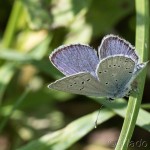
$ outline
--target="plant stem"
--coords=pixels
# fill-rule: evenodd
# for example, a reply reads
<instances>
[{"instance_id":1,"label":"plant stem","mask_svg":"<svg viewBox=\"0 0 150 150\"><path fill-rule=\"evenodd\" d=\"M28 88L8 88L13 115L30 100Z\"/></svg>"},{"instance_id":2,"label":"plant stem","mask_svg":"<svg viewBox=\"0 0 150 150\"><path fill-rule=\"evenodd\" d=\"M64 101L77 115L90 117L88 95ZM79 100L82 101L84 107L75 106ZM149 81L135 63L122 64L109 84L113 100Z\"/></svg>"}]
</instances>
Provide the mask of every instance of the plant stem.
<instances>
[{"instance_id":1,"label":"plant stem","mask_svg":"<svg viewBox=\"0 0 150 150\"><path fill-rule=\"evenodd\" d=\"M140 75L137 80L138 82L138 90L137 94L135 93L132 94L129 99L126 116L124 122L120 136L115 150L127 150L130 145L130 140L132 136L135 126L141 103L143 94L144 86L146 75L146 70L144 69ZM136 48L140 57L142 61L146 61L147 59L148 54L149 30L149 0L135 0L136 4Z\"/></svg>"},{"instance_id":2,"label":"plant stem","mask_svg":"<svg viewBox=\"0 0 150 150\"><path fill-rule=\"evenodd\" d=\"M19 15L21 15L22 7L22 5L20 1L16 0L15 0L13 5L12 9L7 25L3 36L2 43L3 47L7 48L10 47L11 43L12 43L14 34L16 29L17 23L19 21L18 17L19 19Z\"/></svg>"}]
</instances>

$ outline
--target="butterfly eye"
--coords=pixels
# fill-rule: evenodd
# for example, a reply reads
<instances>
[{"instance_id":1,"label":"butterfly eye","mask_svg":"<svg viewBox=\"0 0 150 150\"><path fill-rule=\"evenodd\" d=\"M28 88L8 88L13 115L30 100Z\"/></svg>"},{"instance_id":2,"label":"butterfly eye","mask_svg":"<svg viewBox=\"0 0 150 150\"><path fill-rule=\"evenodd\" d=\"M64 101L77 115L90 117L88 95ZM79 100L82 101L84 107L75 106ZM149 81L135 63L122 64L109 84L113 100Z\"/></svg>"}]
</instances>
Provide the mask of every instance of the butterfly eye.
<instances>
[{"instance_id":1,"label":"butterfly eye","mask_svg":"<svg viewBox=\"0 0 150 150\"><path fill-rule=\"evenodd\" d=\"M83 82L80 83L83 84L84 84L84 80Z\"/></svg>"}]
</instances>

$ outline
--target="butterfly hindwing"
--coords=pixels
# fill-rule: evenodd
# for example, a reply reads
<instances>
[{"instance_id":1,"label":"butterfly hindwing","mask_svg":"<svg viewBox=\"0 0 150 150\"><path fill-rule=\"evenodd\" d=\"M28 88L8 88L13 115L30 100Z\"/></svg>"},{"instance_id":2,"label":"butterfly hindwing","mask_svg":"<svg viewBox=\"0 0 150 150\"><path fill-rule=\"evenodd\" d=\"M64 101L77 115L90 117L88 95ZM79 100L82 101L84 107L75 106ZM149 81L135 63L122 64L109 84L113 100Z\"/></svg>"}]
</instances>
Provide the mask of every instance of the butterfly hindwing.
<instances>
[{"instance_id":1,"label":"butterfly hindwing","mask_svg":"<svg viewBox=\"0 0 150 150\"><path fill-rule=\"evenodd\" d=\"M108 57L100 62L98 67L97 68L97 75L99 79L100 83L105 90L107 90L109 97L118 97L116 96L121 95L125 96L126 93L125 92L126 90L129 91L125 88L129 88L127 87L126 87L132 78L132 77L134 73L135 67L135 63L131 58L123 56L117 56L113 57Z\"/></svg>"},{"instance_id":2,"label":"butterfly hindwing","mask_svg":"<svg viewBox=\"0 0 150 150\"><path fill-rule=\"evenodd\" d=\"M101 86L98 81L99 80L97 80L89 73L79 73L77 74L65 77L61 79L57 80L49 85L48 86L49 88L62 91L76 94L92 96L106 96L106 94L101 87Z\"/></svg>"}]
</instances>

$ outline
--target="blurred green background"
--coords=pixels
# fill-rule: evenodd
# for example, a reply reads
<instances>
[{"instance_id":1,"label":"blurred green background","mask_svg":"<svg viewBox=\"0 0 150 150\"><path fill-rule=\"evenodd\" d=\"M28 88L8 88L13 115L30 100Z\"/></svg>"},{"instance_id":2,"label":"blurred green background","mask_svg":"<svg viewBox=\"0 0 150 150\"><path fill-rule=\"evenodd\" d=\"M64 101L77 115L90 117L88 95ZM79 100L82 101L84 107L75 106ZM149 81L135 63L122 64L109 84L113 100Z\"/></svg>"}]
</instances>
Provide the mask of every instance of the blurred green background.
<instances>
[{"instance_id":1,"label":"blurred green background","mask_svg":"<svg viewBox=\"0 0 150 150\"><path fill-rule=\"evenodd\" d=\"M133 0L60 0L1 0L0 3L0 133L0 150L9 150L16 149L29 143L49 133L55 133L76 119L100 109L100 104L96 102L92 99L84 96L70 94L57 91L52 91L47 88L48 84L64 76L49 62L49 55L54 49L63 44L81 43L88 44L96 49L97 49L101 42L102 37L107 34L113 33L122 37L129 41L134 45L135 37L135 5ZM114 116L90 132L82 138L77 138L77 142L69 146L68 150L109 150L113 148L118 138L124 119L118 116ZM150 135L148 131L136 126L132 139L133 143L139 141L146 142L149 146L144 147L135 145L130 147L129 149L150 149ZM149 79L150 75L149 66L148 67L148 73L144 93L142 104L143 108L150 110L149 99L149 95L150 83ZM36 150L37 149L41 150L45 148L39 148L37 144ZM73 134L71 130L69 134ZM59 142L59 135L57 138Z\"/></svg>"}]
</instances>

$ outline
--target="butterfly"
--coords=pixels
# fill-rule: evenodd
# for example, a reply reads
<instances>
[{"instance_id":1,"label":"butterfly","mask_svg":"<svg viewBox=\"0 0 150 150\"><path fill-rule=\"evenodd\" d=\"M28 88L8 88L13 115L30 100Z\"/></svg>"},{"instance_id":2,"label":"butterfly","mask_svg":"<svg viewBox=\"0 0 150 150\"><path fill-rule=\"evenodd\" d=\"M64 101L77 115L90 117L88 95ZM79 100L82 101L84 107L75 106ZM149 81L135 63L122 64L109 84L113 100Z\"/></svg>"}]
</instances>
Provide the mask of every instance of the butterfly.
<instances>
[{"instance_id":1,"label":"butterfly","mask_svg":"<svg viewBox=\"0 0 150 150\"><path fill-rule=\"evenodd\" d=\"M91 47L87 45L82 44L78 44L64 45L57 48L50 54L49 58L53 65L61 72L66 76L48 85L48 88L62 91L77 94L98 97L105 97L109 99L121 98L129 95L129 93L133 88L132 84L137 76L146 66L147 62L140 62L139 57L134 48L130 43L123 39L113 34L105 36L102 40L101 44L99 47L97 52Z\"/></svg>"}]
</instances>

